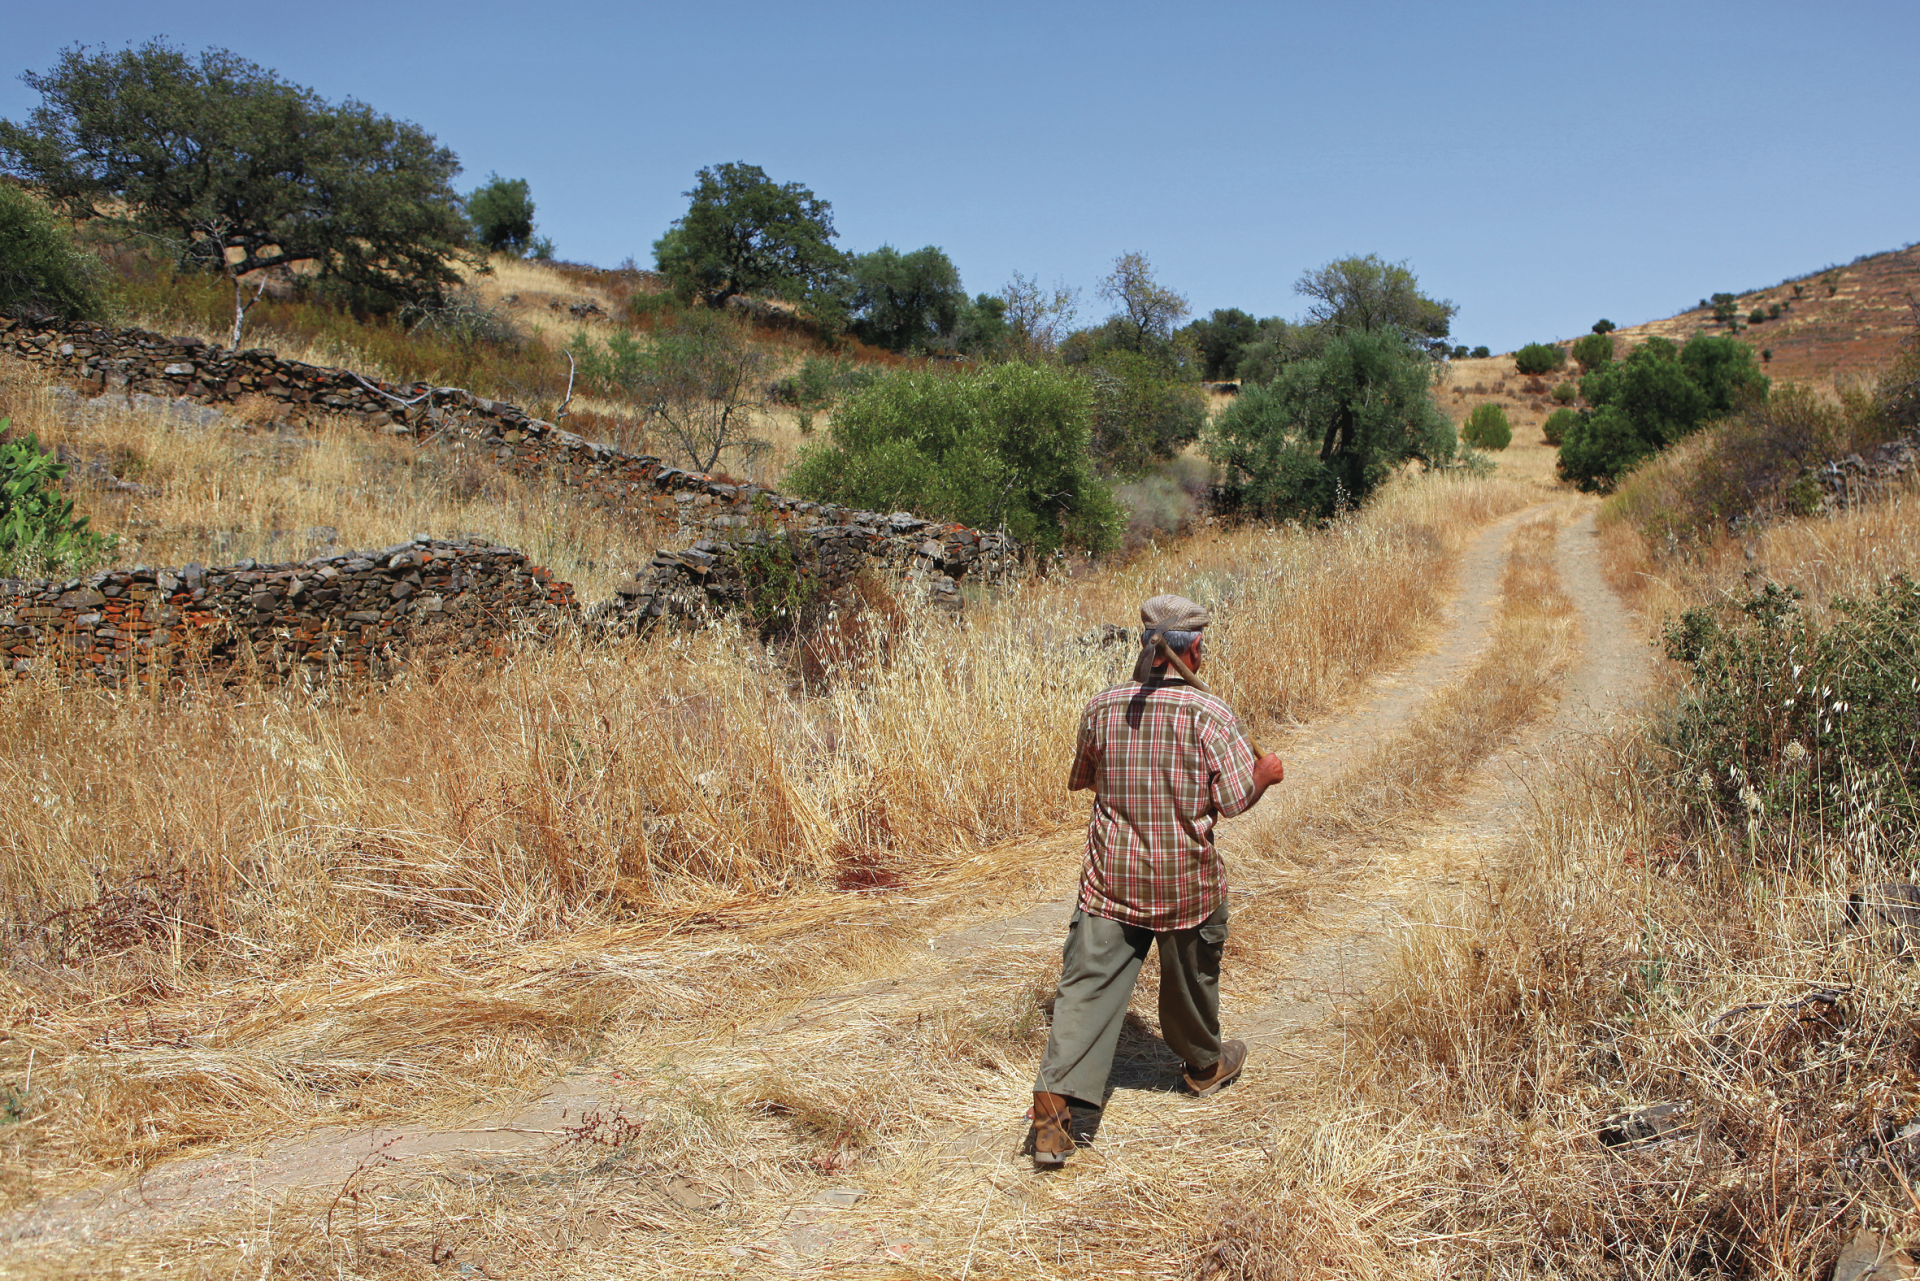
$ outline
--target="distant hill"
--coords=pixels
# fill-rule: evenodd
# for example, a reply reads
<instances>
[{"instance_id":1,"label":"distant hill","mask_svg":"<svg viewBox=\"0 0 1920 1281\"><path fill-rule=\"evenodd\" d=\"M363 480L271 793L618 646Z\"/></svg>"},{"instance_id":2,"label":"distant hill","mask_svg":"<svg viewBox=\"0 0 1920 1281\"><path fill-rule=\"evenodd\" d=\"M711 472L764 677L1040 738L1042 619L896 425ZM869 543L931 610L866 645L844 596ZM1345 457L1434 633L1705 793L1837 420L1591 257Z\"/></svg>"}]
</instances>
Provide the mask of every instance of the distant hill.
<instances>
[{"instance_id":1,"label":"distant hill","mask_svg":"<svg viewBox=\"0 0 1920 1281\"><path fill-rule=\"evenodd\" d=\"M1836 375L1873 374L1890 363L1902 341L1915 330L1915 303L1920 301L1920 243L1786 280L1769 288L1747 291L1734 296L1738 330L1715 320L1712 306L1696 307L1670 318L1622 328L1615 333L1624 348L1656 335L1682 343L1696 332L1731 333L1758 352L1772 352L1764 368L1777 382L1830 383ZM1777 318L1750 325L1751 313L1780 308Z\"/></svg>"}]
</instances>

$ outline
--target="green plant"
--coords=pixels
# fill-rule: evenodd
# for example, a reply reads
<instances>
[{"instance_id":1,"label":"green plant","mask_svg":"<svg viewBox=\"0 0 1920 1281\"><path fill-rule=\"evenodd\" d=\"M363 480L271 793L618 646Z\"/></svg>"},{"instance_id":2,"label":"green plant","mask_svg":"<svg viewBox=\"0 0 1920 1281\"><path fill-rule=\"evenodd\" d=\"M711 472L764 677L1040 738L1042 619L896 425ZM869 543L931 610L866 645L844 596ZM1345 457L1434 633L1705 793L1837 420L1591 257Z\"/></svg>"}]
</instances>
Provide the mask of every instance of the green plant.
<instances>
[{"instance_id":1,"label":"green plant","mask_svg":"<svg viewBox=\"0 0 1920 1281\"><path fill-rule=\"evenodd\" d=\"M1596 411L1570 426L1560 446L1560 475L1584 489L1607 491L1626 470L1698 428L1702 422L1745 404L1764 403L1769 385L1754 363L1752 350L1731 337L1696 334L1683 349L1664 339L1650 339L1633 350L1626 360L1602 366L1581 378L1581 394Z\"/></svg>"},{"instance_id":2,"label":"green plant","mask_svg":"<svg viewBox=\"0 0 1920 1281\"><path fill-rule=\"evenodd\" d=\"M879 510L903 509L980 528L1003 529L1042 554L1065 547L1098 552L1116 544L1122 517L1108 487L1096 476L1089 458L1091 391L1083 378L1058 366L1009 363L972 370L906 369L889 372L846 397L834 411L828 440L805 451L788 479L789 489L811 499Z\"/></svg>"},{"instance_id":3,"label":"green plant","mask_svg":"<svg viewBox=\"0 0 1920 1281\"><path fill-rule=\"evenodd\" d=\"M1813 830L1847 838L1852 846L1908 860L1920 819L1920 598L1920 585L1897 574L1866 598L1831 601L1832 622L1822 628L1800 610L1800 591L1769 582L1732 610L1690 610L1665 630L1666 653L1691 668L1687 693L1665 731L1688 793L1733 819L1789 857Z\"/></svg>"},{"instance_id":4,"label":"green plant","mask_svg":"<svg viewBox=\"0 0 1920 1281\"><path fill-rule=\"evenodd\" d=\"M689 209L654 246L657 266L682 301L701 300L714 307L737 295L767 292L792 301L820 298L838 279L847 259L832 243L836 236L829 204L798 183L775 184L759 166L732 161L698 171L695 187L684 194L690 199Z\"/></svg>"},{"instance_id":5,"label":"green plant","mask_svg":"<svg viewBox=\"0 0 1920 1281\"><path fill-rule=\"evenodd\" d=\"M1737 319L1737 296L1725 293L1714 293L1711 298L1710 302L1714 319L1723 324L1734 324Z\"/></svg>"},{"instance_id":6,"label":"green plant","mask_svg":"<svg viewBox=\"0 0 1920 1281\"><path fill-rule=\"evenodd\" d=\"M1199 437L1208 413L1204 395L1193 378L1172 373L1164 362L1134 351L1115 348L1092 357L1082 368L1092 388L1092 454L1110 474L1136 478L1158 463L1166 462Z\"/></svg>"},{"instance_id":7,"label":"green plant","mask_svg":"<svg viewBox=\"0 0 1920 1281\"><path fill-rule=\"evenodd\" d=\"M814 620L824 599L818 575L809 571L809 543L804 533L781 523L764 494L756 496L747 530L732 542L748 614L763 642L782 638Z\"/></svg>"},{"instance_id":8,"label":"green plant","mask_svg":"<svg viewBox=\"0 0 1920 1281\"><path fill-rule=\"evenodd\" d=\"M795 374L775 385L775 396L794 405L798 411L798 425L802 434L811 434L816 414L829 409L844 397L871 384L879 374L871 367L839 356L808 356Z\"/></svg>"},{"instance_id":9,"label":"green plant","mask_svg":"<svg viewBox=\"0 0 1920 1281\"><path fill-rule=\"evenodd\" d=\"M1480 449L1497 451L1506 449L1512 440L1511 426L1503 408L1496 403L1486 402L1475 407L1468 415L1460 433L1462 439Z\"/></svg>"},{"instance_id":10,"label":"green plant","mask_svg":"<svg viewBox=\"0 0 1920 1281\"><path fill-rule=\"evenodd\" d=\"M1763 363L1770 363L1773 355L1772 349L1766 348L1760 352Z\"/></svg>"},{"instance_id":11,"label":"green plant","mask_svg":"<svg viewBox=\"0 0 1920 1281\"><path fill-rule=\"evenodd\" d=\"M71 235L44 206L24 189L0 181L0 313L45 309L69 319L98 317L103 311L97 259L74 248Z\"/></svg>"},{"instance_id":12,"label":"green plant","mask_svg":"<svg viewBox=\"0 0 1920 1281\"><path fill-rule=\"evenodd\" d=\"M1115 259L1113 271L1096 287L1099 295L1116 304L1120 309L1109 323L1119 336L1118 344L1127 350L1145 354L1162 354L1171 342L1175 324L1188 313L1189 305L1187 298L1155 280L1150 260L1142 253L1125 253Z\"/></svg>"},{"instance_id":13,"label":"green plant","mask_svg":"<svg viewBox=\"0 0 1920 1281\"><path fill-rule=\"evenodd\" d=\"M1550 413L1543 424L1543 437L1547 443L1556 447L1562 444L1569 428L1580 421L1580 413L1570 408L1559 408Z\"/></svg>"},{"instance_id":14,"label":"green plant","mask_svg":"<svg viewBox=\"0 0 1920 1281\"><path fill-rule=\"evenodd\" d=\"M852 259L847 272L848 293L846 303L853 333L863 341L894 352L921 352L949 350L955 346L957 326L968 304L958 271L941 249L931 245L904 255L887 244Z\"/></svg>"},{"instance_id":15,"label":"green plant","mask_svg":"<svg viewBox=\"0 0 1920 1281\"><path fill-rule=\"evenodd\" d=\"M1226 472L1219 494L1225 505L1268 518L1323 518L1345 505L1361 502L1397 468L1415 459L1432 466L1451 462L1456 452L1456 431L1432 399L1435 366L1421 346L1396 329L1343 333L1332 338L1318 354L1283 365L1268 385L1246 390L1214 420L1208 433L1208 453Z\"/></svg>"},{"instance_id":16,"label":"green plant","mask_svg":"<svg viewBox=\"0 0 1920 1281\"><path fill-rule=\"evenodd\" d=\"M1237 308L1216 309L1207 317L1191 321L1182 332L1190 339L1201 363L1201 377L1207 380L1229 380L1237 377L1241 350L1258 337L1260 323L1250 314Z\"/></svg>"},{"instance_id":17,"label":"green plant","mask_svg":"<svg viewBox=\"0 0 1920 1281\"><path fill-rule=\"evenodd\" d=\"M1571 404L1578 397L1578 391L1573 383L1566 381L1562 381L1554 386L1550 394L1556 403L1563 406Z\"/></svg>"},{"instance_id":18,"label":"green plant","mask_svg":"<svg viewBox=\"0 0 1920 1281\"><path fill-rule=\"evenodd\" d=\"M1615 342L1609 333L1594 332L1575 340L1571 346L1571 354L1583 371L1590 371L1613 360L1615 352Z\"/></svg>"},{"instance_id":19,"label":"green plant","mask_svg":"<svg viewBox=\"0 0 1920 1281\"><path fill-rule=\"evenodd\" d=\"M551 256L551 244L535 238L534 205L526 179L505 179L493 172L484 184L466 197L465 208L478 239L489 251L543 257Z\"/></svg>"},{"instance_id":20,"label":"green plant","mask_svg":"<svg viewBox=\"0 0 1920 1281\"><path fill-rule=\"evenodd\" d=\"M1393 328L1404 332L1432 353L1444 352L1457 305L1449 300L1436 300L1421 292L1417 278L1407 262L1388 263L1376 254L1337 260L1303 274L1294 287L1296 292L1310 299L1306 320L1333 333L1372 332Z\"/></svg>"},{"instance_id":21,"label":"green plant","mask_svg":"<svg viewBox=\"0 0 1920 1281\"><path fill-rule=\"evenodd\" d=\"M1472 352L1472 357L1478 359L1483 359L1491 357L1491 353L1490 347L1483 345L1474 348Z\"/></svg>"},{"instance_id":22,"label":"green plant","mask_svg":"<svg viewBox=\"0 0 1920 1281\"><path fill-rule=\"evenodd\" d=\"M115 538L88 530L89 518L72 516L73 501L62 494L59 485L70 469L51 454L42 451L34 434L0 441L0 577L42 577L83 570L101 562L115 545ZM0 434L8 430L11 420L0 420Z\"/></svg>"},{"instance_id":23,"label":"green plant","mask_svg":"<svg viewBox=\"0 0 1920 1281\"><path fill-rule=\"evenodd\" d=\"M1465 344L1454 346L1451 350L1451 357L1454 359L1464 359L1468 358L1470 354L1470 350Z\"/></svg>"},{"instance_id":24,"label":"green plant","mask_svg":"<svg viewBox=\"0 0 1920 1281\"><path fill-rule=\"evenodd\" d=\"M1747 317L1749 325L1758 325L1764 323L1770 319L1769 313L1764 308L1756 307Z\"/></svg>"},{"instance_id":25,"label":"green plant","mask_svg":"<svg viewBox=\"0 0 1920 1281\"><path fill-rule=\"evenodd\" d=\"M1518 372L1524 375L1535 376L1558 370L1564 366L1566 359L1566 351L1555 344L1531 343L1520 348L1515 355L1515 364Z\"/></svg>"},{"instance_id":26,"label":"green plant","mask_svg":"<svg viewBox=\"0 0 1920 1281\"><path fill-rule=\"evenodd\" d=\"M1618 327L1609 319L1601 318L1591 328L1592 334L1603 335L1609 334Z\"/></svg>"},{"instance_id":27,"label":"green plant","mask_svg":"<svg viewBox=\"0 0 1920 1281\"><path fill-rule=\"evenodd\" d=\"M391 119L352 99L336 106L223 49L207 49L195 60L157 40L142 46L97 55L78 45L65 51L54 70L22 77L43 99L26 124L0 120L0 154L72 217L93 220L165 247L178 262L229 280L235 292L235 334L260 286L240 277L274 270L357 309L382 311L436 296L459 282L455 267L470 233L451 185L458 159L416 125Z\"/></svg>"},{"instance_id":28,"label":"green plant","mask_svg":"<svg viewBox=\"0 0 1920 1281\"><path fill-rule=\"evenodd\" d=\"M590 383L622 391L646 412L650 428L661 430L694 471L711 472L724 451L733 450L752 456L765 446L752 435L768 356L765 348L753 342L745 320L718 310L699 308L674 313L671 322L654 328L648 344L626 331L615 331L602 346L582 332L569 345L582 376Z\"/></svg>"}]
</instances>

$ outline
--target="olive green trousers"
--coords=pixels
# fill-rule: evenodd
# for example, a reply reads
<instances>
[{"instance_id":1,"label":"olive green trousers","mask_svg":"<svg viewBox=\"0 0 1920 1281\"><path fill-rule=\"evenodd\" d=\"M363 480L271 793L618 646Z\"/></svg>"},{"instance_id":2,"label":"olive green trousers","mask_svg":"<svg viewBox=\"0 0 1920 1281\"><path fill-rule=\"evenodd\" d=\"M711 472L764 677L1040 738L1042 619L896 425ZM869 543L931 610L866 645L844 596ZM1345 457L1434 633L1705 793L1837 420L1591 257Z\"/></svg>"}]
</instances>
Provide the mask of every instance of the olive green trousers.
<instances>
[{"instance_id":1,"label":"olive green trousers","mask_svg":"<svg viewBox=\"0 0 1920 1281\"><path fill-rule=\"evenodd\" d=\"M1202 923L1192 929L1158 932L1075 911L1069 925L1049 1039L1033 1090L1057 1094L1102 1106L1120 1032L1143 960L1157 941L1160 955L1159 1019L1165 1043L1193 1070L1209 1070L1221 1057L1218 986L1221 958L1228 935L1228 910L1225 902Z\"/></svg>"}]
</instances>

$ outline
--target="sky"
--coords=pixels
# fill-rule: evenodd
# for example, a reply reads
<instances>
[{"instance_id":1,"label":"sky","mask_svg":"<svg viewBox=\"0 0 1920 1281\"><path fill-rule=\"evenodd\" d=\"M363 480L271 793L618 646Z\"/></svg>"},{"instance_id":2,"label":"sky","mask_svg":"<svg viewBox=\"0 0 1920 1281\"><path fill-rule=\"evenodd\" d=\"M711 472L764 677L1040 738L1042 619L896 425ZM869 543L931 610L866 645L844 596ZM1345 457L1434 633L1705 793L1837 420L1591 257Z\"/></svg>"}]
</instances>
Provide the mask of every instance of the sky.
<instances>
[{"instance_id":1,"label":"sky","mask_svg":"<svg viewBox=\"0 0 1920 1281\"><path fill-rule=\"evenodd\" d=\"M1083 324L1111 311L1093 292L1119 254L1139 251L1200 316L1218 307L1294 318L1305 308L1293 286L1305 270L1354 254L1407 262L1428 294L1458 303L1454 341L1501 350L1581 334L1602 315L1623 326L1670 315L1717 291L1741 292L1920 240L1920 133L1912 63L1920 17L1913 0L1546 3L972 3L523 3L336 0L298 12L220 0L173 6L98 0L84 5L10 5L0 73L0 117L20 121L40 99L17 75L49 68L69 45L115 48L160 37L189 50L221 45L335 101L351 97L424 127L462 158L464 191L494 173L530 181L540 230L569 261L651 265L651 243L680 215L700 167L745 160L830 202L843 249L942 247L972 292L997 292L1015 272L1083 290Z\"/></svg>"}]
</instances>

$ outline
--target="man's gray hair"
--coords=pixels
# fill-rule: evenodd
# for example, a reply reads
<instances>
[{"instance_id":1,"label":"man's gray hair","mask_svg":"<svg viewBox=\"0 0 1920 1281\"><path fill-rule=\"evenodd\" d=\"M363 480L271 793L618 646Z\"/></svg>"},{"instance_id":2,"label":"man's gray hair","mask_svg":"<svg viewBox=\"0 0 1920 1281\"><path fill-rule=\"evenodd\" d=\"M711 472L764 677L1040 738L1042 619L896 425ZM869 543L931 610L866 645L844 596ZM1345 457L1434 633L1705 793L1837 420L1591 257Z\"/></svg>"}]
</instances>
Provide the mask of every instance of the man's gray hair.
<instances>
[{"instance_id":1,"label":"man's gray hair","mask_svg":"<svg viewBox=\"0 0 1920 1281\"><path fill-rule=\"evenodd\" d=\"M1202 631L1169 631L1161 634L1169 648L1178 653L1184 654L1194 643L1202 638Z\"/></svg>"}]
</instances>

